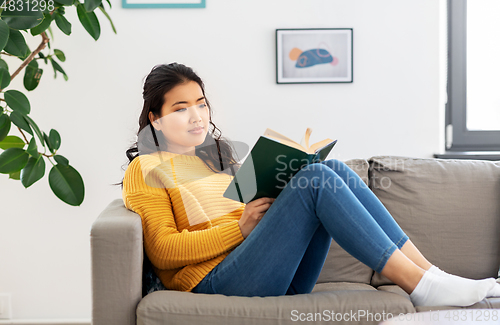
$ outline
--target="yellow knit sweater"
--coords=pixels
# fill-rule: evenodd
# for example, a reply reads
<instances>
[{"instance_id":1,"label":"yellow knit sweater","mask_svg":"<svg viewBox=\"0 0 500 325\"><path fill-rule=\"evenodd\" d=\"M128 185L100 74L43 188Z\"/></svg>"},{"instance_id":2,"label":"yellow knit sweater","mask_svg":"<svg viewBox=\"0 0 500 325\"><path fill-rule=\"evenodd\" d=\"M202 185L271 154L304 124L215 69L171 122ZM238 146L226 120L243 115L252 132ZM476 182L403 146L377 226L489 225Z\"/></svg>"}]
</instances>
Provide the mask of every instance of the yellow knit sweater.
<instances>
[{"instance_id":1,"label":"yellow knit sweater","mask_svg":"<svg viewBox=\"0 0 500 325\"><path fill-rule=\"evenodd\" d=\"M246 205L223 197L223 193L234 176L222 173L215 173L208 168L199 157L162 152L138 156L129 165L124 175L122 195L125 207L141 215L144 238L145 251L152 263L155 272L167 289L190 291L218 264L237 246L244 240L238 222Z\"/></svg>"}]
</instances>

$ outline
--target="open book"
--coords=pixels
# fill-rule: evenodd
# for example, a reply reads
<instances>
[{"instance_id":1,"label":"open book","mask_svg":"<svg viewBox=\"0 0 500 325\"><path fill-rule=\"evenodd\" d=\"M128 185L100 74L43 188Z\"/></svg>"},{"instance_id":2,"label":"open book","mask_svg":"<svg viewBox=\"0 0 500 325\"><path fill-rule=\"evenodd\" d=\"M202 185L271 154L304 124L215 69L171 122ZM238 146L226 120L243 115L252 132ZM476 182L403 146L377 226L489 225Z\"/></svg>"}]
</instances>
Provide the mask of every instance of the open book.
<instances>
[{"instance_id":1,"label":"open book","mask_svg":"<svg viewBox=\"0 0 500 325\"><path fill-rule=\"evenodd\" d=\"M237 172L223 195L224 197L245 203L249 202L262 197L267 197L276 198L290 180L300 169L309 164L324 161L338 140L325 139L309 146L309 140L312 130L308 128L300 144L271 129L267 129L262 137L260 136L250 153Z\"/></svg>"}]
</instances>

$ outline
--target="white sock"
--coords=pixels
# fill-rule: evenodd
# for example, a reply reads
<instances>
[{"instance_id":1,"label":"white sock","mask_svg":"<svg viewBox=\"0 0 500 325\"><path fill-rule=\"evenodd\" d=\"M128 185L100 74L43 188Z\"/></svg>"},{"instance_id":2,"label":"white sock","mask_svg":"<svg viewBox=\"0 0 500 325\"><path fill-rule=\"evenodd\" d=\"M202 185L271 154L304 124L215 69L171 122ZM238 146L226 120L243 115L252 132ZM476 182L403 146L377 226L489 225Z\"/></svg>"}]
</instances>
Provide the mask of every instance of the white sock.
<instances>
[{"instance_id":1,"label":"white sock","mask_svg":"<svg viewBox=\"0 0 500 325\"><path fill-rule=\"evenodd\" d=\"M432 264L431 269L427 270L436 275L443 276L455 277L459 277L460 276L453 275L446 272L442 270L438 267ZM496 283L496 285L488 291L486 297L500 297L500 283ZM500 278L496 281L500 280Z\"/></svg>"},{"instance_id":2,"label":"white sock","mask_svg":"<svg viewBox=\"0 0 500 325\"><path fill-rule=\"evenodd\" d=\"M484 299L488 291L496 284L495 279L491 278L480 280L475 280L458 277L440 276L426 271L414 290L410 295L410 299L415 306L470 306Z\"/></svg>"}]
</instances>

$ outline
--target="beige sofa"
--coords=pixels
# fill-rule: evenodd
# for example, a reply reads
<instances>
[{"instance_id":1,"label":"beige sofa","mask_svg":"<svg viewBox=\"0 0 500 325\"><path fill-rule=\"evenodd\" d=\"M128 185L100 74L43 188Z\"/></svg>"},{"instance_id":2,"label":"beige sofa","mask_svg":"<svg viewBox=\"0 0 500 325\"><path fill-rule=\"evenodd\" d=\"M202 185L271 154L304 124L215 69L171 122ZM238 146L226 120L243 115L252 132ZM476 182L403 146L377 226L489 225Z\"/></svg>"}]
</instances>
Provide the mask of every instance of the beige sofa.
<instances>
[{"instance_id":1,"label":"beige sofa","mask_svg":"<svg viewBox=\"0 0 500 325\"><path fill-rule=\"evenodd\" d=\"M313 292L309 294L274 297L242 297L200 294L167 290L158 291L142 296L143 243L141 221L140 216L125 208L120 198L109 204L93 223L91 231L92 281L92 324L97 325L112 325L207 324L292 324L305 320L313 320L318 324L336 322L352 324L377 324L390 316L423 311L456 308L447 306L435 307L414 307L403 290L350 256L333 241L327 259ZM421 159L387 156L379 156L368 159L356 159L345 162L358 173L380 199L403 229L431 262L448 272L470 278L497 277L500 264L500 161ZM468 308L500 308L500 298L488 298Z\"/></svg>"}]
</instances>

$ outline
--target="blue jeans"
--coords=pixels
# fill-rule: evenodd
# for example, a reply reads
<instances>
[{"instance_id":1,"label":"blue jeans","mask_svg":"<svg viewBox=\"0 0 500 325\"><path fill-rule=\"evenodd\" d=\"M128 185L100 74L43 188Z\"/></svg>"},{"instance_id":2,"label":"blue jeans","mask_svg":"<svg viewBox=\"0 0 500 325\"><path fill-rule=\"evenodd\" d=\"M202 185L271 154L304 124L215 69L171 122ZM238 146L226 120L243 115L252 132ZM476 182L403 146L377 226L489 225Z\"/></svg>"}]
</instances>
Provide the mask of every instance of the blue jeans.
<instances>
[{"instance_id":1,"label":"blue jeans","mask_svg":"<svg viewBox=\"0 0 500 325\"><path fill-rule=\"evenodd\" d=\"M401 248L408 238L383 205L357 174L340 160L331 159L320 163L311 164L303 168L291 179L258 224L243 242L238 246L195 287L191 292L243 296L274 296L310 293L315 285L328 253L332 238L347 252L377 272L381 272L389 258L396 249Z\"/></svg>"}]
</instances>

